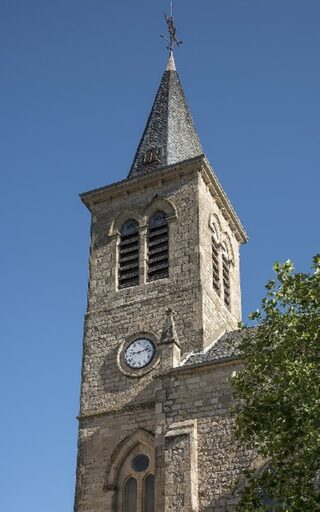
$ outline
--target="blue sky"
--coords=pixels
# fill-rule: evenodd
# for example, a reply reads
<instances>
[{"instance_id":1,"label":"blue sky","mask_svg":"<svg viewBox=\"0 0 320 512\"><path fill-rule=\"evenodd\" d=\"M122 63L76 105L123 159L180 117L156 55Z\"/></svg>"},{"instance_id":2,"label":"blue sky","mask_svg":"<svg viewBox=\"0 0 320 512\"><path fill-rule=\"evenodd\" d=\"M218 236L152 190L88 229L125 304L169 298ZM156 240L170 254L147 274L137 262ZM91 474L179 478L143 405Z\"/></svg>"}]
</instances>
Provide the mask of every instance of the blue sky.
<instances>
[{"instance_id":1,"label":"blue sky","mask_svg":"<svg viewBox=\"0 0 320 512\"><path fill-rule=\"evenodd\" d=\"M125 178L128 172L167 59L167 54L159 34L165 31L163 12L168 10L168 1L151 0L0 0L0 58L1 80L0 107L0 156L2 253L1 258L1 346L2 432L0 443L0 511L67 512L72 510L74 485L83 317L86 305L89 214L79 200L78 193ZM250 241L241 251L244 318L259 305L267 279L272 276L272 262L292 258L299 270L308 270L313 254L319 251L319 153L320 141L319 0L176 0L175 13L179 36L185 43L176 53L177 67L204 149L250 236Z\"/></svg>"}]
</instances>

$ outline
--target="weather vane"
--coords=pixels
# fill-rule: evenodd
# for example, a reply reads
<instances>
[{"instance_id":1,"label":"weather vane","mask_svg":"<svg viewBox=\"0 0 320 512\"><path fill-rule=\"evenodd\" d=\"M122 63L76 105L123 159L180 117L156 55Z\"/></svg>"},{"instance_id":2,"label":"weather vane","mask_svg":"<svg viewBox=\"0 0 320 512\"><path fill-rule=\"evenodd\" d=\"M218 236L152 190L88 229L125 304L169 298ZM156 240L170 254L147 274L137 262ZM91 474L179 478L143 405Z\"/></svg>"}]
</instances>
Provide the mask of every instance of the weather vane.
<instances>
[{"instance_id":1,"label":"weather vane","mask_svg":"<svg viewBox=\"0 0 320 512\"><path fill-rule=\"evenodd\" d=\"M173 13L173 3L171 0L171 9L170 16L164 14L166 22L168 26L169 36L169 38L168 38L161 34L161 37L166 40L169 44L166 48L172 53L175 45L179 47L183 42L178 40L176 34L176 28L174 24Z\"/></svg>"}]
</instances>

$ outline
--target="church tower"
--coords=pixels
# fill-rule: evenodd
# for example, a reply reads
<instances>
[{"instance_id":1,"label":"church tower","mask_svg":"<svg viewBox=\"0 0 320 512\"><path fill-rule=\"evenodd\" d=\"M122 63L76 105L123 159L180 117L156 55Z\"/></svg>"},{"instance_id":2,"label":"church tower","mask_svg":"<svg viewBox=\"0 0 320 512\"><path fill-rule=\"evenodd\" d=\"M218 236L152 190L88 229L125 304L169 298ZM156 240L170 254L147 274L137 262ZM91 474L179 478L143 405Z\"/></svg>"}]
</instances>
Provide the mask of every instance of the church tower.
<instances>
[{"instance_id":1,"label":"church tower","mask_svg":"<svg viewBox=\"0 0 320 512\"><path fill-rule=\"evenodd\" d=\"M170 50L170 57L127 179L83 194L81 198L92 215L88 304L85 318L75 512L177 512L233 510L234 502L227 485L235 478L241 465L231 448L230 426L227 412L230 399L228 377L237 360L229 342L238 336L236 329L241 317L239 265L239 246L248 239L245 231L202 150L176 69L173 54Z\"/></svg>"}]
</instances>

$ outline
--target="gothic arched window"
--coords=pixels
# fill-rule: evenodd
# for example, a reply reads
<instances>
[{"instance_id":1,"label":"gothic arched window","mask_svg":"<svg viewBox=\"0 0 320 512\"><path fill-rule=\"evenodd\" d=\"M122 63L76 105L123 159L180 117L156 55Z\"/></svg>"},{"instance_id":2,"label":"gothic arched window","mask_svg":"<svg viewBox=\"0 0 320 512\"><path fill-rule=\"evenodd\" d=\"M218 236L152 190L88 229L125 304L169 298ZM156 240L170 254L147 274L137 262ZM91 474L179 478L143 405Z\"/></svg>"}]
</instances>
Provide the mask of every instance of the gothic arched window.
<instances>
[{"instance_id":1,"label":"gothic arched window","mask_svg":"<svg viewBox=\"0 0 320 512\"><path fill-rule=\"evenodd\" d=\"M137 512L137 481L134 477L130 477L126 482L125 484L124 495L125 493L124 500L124 512Z\"/></svg>"},{"instance_id":2,"label":"gothic arched window","mask_svg":"<svg viewBox=\"0 0 320 512\"><path fill-rule=\"evenodd\" d=\"M167 216L165 212L159 211L150 216L148 227L148 260L147 279L150 281L168 277L169 273L169 238Z\"/></svg>"},{"instance_id":3,"label":"gothic arched window","mask_svg":"<svg viewBox=\"0 0 320 512\"><path fill-rule=\"evenodd\" d=\"M123 463L119 476L119 487L116 512L155 512L154 493L154 453L146 447L142 445L137 445L128 455Z\"/></svg>"},{"instance_id":4,"label":"gothic arched window","mask_svg":"<svg viewBox=\"0 0 320 512\"><path fill-rule=\"evenodd\" d=\"M219 296L220 294L220 244L218 238L218 233L214 225L212 228L213 229L212 240L212 269L213 287L218 294Z\"/></svg>"},{"instance_id":5,"label":"gothic arched window","mask_svg":"<svg viewBox=\"0 0 320 512\"><path fill-rule=\"evenodd\" d=\"M123 224L120 231L119 257L118 276L118 284L119 288L135 286L139 284L139 225L135 220L131 219Z\"/></svg>"},{"instance_id":6,"label":"gothic arched window","mask_svg":"<svg viewBox=\"0 0 320 512\"><path fill-rule=\"evenodd\" d=\"M112 509L112 512L155 512L155 455L154 436L149 432L142 429L138 429L122 440L115 448L111 456L109 465L107 471L104 486L108 493L106 510Z\"/></svg>"},{"instance_id":7,"label":"gothic arched window","mask_svg":"<svg viewBox=\"0 0 320 512\"><path fill-rule=\"evenodd\" d=\"M144 505L143 512L154 512L155 508L154 503L154 479L155 481L154 475L150 474L145 477L144 482Z\"/></svg>"},{"instance_id":8,"label":"gothic arched window","mask_svg":"<svg viewBox=\"0 0 320 512\"><path fill-rule=\"evenodd\" d=\"M223 280L224 298L224 302L226 306L227 306L229 310L231 307L231 302L230 281L230 259L227 247L225 243L223 245L222 260Z\"/></svg>"}]
</instances>

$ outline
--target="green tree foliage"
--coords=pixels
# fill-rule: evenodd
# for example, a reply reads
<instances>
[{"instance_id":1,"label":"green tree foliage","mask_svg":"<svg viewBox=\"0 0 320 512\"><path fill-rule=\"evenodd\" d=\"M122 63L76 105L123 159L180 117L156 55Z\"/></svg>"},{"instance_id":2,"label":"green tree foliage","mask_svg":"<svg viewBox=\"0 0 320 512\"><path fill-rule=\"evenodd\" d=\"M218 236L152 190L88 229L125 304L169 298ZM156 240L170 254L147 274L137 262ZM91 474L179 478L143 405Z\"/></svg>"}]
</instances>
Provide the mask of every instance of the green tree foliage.
<instances>
[{"instance_id":1,"label":"green tree foliage","mask_svg":"<svg viewBox=\"0 0 320 512\"><path fill-rule=\"evenodd\" d=\"M239 349L246 366L231 379L237 403L235 408L236 422L236 436L244 445L268 462L267 471L247 471L246 481L237 510L243 512L283 511L290 512L320 512L320 498L317 480L320 464L320 254L313 258L312 272L295 274L293 264L289 261L283 264L275 263L276 279L268 282L266 296L262 301L261 310L250 315L251 319L257 321L258 326L255 330L255 335L245 335Z\"/></svg>"}]
</instances>

